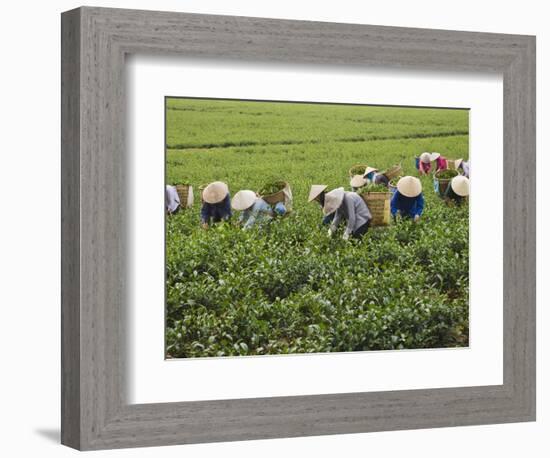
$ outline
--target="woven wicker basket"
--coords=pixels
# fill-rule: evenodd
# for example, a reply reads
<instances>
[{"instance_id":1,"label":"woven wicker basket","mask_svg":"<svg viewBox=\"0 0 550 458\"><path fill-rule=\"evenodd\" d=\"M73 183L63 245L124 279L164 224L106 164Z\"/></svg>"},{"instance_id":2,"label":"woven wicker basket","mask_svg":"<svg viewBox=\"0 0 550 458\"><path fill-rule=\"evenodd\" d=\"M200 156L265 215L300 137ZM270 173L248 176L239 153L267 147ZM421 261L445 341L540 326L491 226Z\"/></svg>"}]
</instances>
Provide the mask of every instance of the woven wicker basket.
<instances>
[{"instance_id":1,"label":"woven wicker basket","mask_svg":"<svg viewBox=\"0 0 550 458\"><path fill-rule=\"evenodd\" d=\"M393 196L397 190L397 186L392 184L390 184L389 183L388 188Z\"/></svg>"},{"instance_id":2,"label":"woven wicker basket","mask_svg":"<svg viewBox=\"0 0 550 458\"><path fill-rule=\"evenodd\" d=\"M262 199L266 202L271 205L275 205L279 202L283 202L285 201L285 197L284 186L281 190L275 193L267 195L261 195ZM289 184L285 182L285 188Z\"/></svg>"},{"instance_id":3,"label":"woven wicker basket","mask_svg":"<svg viewBox=\"0 0 550 458\"><path fill-rule=\"evenodd\" d=\"M368 166L365 164L355 164L350 168L348 172L350 177L351 178L356 175L358 174L363 175L365 171ZM354 169L363 169L358 173L353 173Z\"/></svg>"},{"instance_id":4,"label":"woven wicker basket","mask_svg":"<svg viewBox=\"0 0 550 458\"><path fill-rule=\"evenodd\" d=\"M372 216L371 226L385 226L390 224L390 204L392 193L390 192L367 192L360 195L368 206L368 207Z\"/></svg>"},{"instance_id":5,"label":"woven wicker basket","mask_svg":"<svg viewBox=\"0 0 550 458\"><path fill-rule=\"evenodd\" d=\"M190 185L184 184L176 184L176 190L178 194L180 200L180 204L181 208L186 208L191 206L189 202L192 202L192 198L190 201L190 195L189 197L190 191L192 194L192 188Z\"/></svg>"},{"instance_id":6,"label":"woven wicker basket","mask_svg":"<svg viewBox=\"0 0 550 458\"><path fill-rule=\"evenodd\" d=\"M434 173L434 184L440 195L443 195L446 191L447 187L449 186L450 182L454 177L448 178L440 178L439 175L446 170L441 170L439 171ZM458 171L456 171L455 170L456 174L455 176L459 175Z\"/></svg>"},{"instance_id":7,"label":"woven wicker basket","mask_svg":"<svg viewBox=\"0 0 550 458\"><path fill-rule=\"evenodd\" d=\"M395 184L391 183L391 180L388 184L388 188L392 194L393 196L397 190L397 183L401 177L401 176L396 177L398 178L395 182Z\"/></svg>"},{"instance_id":8,"label":"woven wicker basket","mask_svg":"<svg viewBox=\"0 0 550 458\"><path fill-rule=\"evenodd\" d=\"M390 180L402 174L402 168L400 164L398 165L394 165L382 173Z\"/></svg>"}]
</instances>

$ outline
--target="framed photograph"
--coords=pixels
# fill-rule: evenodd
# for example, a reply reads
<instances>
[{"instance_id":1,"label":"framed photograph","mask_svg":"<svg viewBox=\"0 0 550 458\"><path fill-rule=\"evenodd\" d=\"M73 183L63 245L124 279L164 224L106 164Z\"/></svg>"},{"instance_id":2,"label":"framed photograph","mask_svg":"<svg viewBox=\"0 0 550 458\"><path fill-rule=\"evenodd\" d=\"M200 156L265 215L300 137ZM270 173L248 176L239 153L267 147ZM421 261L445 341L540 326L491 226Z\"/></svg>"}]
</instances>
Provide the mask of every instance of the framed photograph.
<instances>
[{"instance_id":1,"label":"framed photograph","mask_svg":"<svg viewBox=\"0 0 550 458\"><path fill-rule=\"evenodd\" d=\"M535 37L525 36L82 7L62 14L62 443L83 450L529 421L535 420Z\"/></svg>"}]
</instances>

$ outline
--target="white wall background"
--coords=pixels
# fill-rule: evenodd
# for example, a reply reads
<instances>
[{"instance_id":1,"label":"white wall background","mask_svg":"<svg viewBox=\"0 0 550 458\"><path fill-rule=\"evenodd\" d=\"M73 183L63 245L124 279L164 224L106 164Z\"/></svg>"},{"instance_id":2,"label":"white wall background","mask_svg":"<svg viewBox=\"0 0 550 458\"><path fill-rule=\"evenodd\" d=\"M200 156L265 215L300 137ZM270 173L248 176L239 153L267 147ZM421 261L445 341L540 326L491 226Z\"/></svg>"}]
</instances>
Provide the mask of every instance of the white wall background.
<instances>
[{"instance_id":1,"label":"white wall background","mask_svg":"<svg viewBox=\"0 0 550 458\"><path fill-rule=\"evenodd\" d=\"M0 394L1 452L3 456L75 456L76 452L59 445L60 401L59 396L60 376L60 155L59 150L60 126L60 12L80 5L72 1L58 0L54 2L27 1L4 3L0 20L0 41L2 48L0 115L0 212L0 341L1 361ZM168 457L185 455L189 457L233 457L310 455L320 457L342 455L429 457L466 457L485 454L504 458L521 456L542 457L549 453L550 399L547 394L550 363L548 356L550 317L543 307L549 296L543 284L548 277L548 266L543 265L543 257L549 246L542 233L548 231L548 205L542 183L542 171L549 166L543 153L550 145L543 128L548 125L550 104L548 88L544 84L550 77L550 33L544 2L532 0L516 1L475 1L447 2L426 0L381 2L294 0L193 0L179 1L159 0L97 1L92 4L103 6L248 16L421 27L537 35L538 123L538 300L538 421L534 423L274 440L100 452L96 456Z\"/></svg>"}]
</instances>

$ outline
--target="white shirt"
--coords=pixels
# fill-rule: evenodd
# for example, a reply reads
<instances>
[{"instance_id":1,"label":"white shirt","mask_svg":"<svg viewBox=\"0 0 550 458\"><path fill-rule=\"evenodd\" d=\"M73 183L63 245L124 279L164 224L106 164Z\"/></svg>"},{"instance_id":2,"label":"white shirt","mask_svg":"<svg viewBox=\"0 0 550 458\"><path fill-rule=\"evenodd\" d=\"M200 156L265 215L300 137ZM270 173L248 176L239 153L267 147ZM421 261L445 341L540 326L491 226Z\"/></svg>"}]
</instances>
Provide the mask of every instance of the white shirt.
<instances>
[{"instance_id":1,"label":"white shirt","mask_svg":"<svg viewBox=\"0 0 550 458\"><path fill-rule=\"evenodd\" d=\"M166 185L165 198L165 205L166 209L170 214L177 210L180 205L180 199L175 186Z\"/></svg>"},{"instance_id":2,"label":"white shirt","mask_svg":"<svg viewBox=\"0 0 550 458\"><path fill-rule=\"evenodd\" d=\"M469 179L470 171L470 166L469 161L463 161L462 164L461 163L464 172L464 176L468 177Z\"/></svg>"}]
</instances>

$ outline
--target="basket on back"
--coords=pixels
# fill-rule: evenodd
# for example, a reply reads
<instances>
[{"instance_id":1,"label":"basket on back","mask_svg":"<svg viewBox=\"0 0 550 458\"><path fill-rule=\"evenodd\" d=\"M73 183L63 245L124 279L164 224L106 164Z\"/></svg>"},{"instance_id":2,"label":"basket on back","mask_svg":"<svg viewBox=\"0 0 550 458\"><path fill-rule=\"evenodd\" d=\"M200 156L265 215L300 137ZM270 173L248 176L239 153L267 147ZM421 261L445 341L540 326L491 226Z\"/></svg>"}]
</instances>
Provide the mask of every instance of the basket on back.
<instances>
[{"instance_id":1,"label":"basket on back","mask_svg":"<svg viewBox=\"0 0 550 458\"><path fill-rule=\"evenodd\" d=\"M370 221L371 226L385 226L390 224L390 205L392 194L392 192L365 192L360 194L369 209L372 216L371 223Z\"/></svg>"},{"instance_id":2,"label":"basket on back","mask_svg":"<svg viewBox=\"0 0 550 458\"><path fill-rule=\"evenodd\" d=\"M402 175L402 168L400 164L391 167L386 170L387 171L381 172L390 180L401 175Z\"/></svg>"},{"instance_id":3,"label":"basket on back","mask_svg":"<svg viewBox=\"0 0 550 458\"><path fill-rule=\"evenodd\" d=\"M453 159L446 159L447 164L447 168L450 170L456 170L456 161Z\"/></svg>"},{"instance_id":4,"label":"basket on back","mask_svg":"<svg viewBox=\"0 0 550 458\"><path fill-rule=\"evenodd\" d=\"M192 206L194 201L193 194L193 189L191 185L187 184L176 184L175 187L180 200L180 204L181 208L188 208Z\"/></svg>"},{"instance_id":5,"label":"basket on back","mask_svg":"<svg viewBox=\"0 0 550 458\"><path fill-rule=\"evenodd\" d=\"M275 192L266 192L266 184L258 193L264 201L271 205L275 205L279 202L285 202L285 194L284 190L288 185L288 183L284 181L279 181L274 183L270 184L271 187L279 188L279 190Z\"/></svg>"},{"instance_id":6,"label":"basket on back","mask_svg":"<svg viewBox=\"0 0 550 458\"><path fill-rule=\"evenodd\" d=\"M460 173L456 170L447 169L445 170L440 170L434 173L434 189L436 193L443 195L446 191L452 179Z\"/></svg>"}]
</instances>

